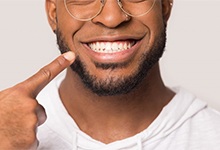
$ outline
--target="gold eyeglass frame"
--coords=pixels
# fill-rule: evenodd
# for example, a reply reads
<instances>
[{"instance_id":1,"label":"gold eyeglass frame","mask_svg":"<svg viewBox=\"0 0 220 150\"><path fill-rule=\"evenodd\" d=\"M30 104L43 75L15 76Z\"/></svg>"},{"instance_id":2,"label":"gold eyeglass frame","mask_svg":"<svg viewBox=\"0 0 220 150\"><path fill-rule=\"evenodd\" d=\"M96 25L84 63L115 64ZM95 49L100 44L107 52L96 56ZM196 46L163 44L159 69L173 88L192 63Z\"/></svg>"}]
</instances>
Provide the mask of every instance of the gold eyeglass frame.
<instances>
[{"instance_id":1,"label":"gold eyeglass frame","mask_svg":"<svg viewBox=\"0 0 220 150\"><path fill-rule=\"evenodd\" d=\"M105 0L100 0L101 5L99 10L95 15L91 17L86 19L80 18L78 18L72 15L72 14L69 10L66 3L66 0L64 0L64 5L66 9L66 10L72 18L73 18L80 21L89 21L93 19L98 16L101 12L105 4ZM127 12L123 9L123 4L122 6L121 0L117 0L117 2L121 10L126 14L131 17L140 17L145 15L149 13L153 8L156 2L156 0L153 0L153 3L149 10L142 14L137 15L133 15Z\"/></svg>"}]
</instances>

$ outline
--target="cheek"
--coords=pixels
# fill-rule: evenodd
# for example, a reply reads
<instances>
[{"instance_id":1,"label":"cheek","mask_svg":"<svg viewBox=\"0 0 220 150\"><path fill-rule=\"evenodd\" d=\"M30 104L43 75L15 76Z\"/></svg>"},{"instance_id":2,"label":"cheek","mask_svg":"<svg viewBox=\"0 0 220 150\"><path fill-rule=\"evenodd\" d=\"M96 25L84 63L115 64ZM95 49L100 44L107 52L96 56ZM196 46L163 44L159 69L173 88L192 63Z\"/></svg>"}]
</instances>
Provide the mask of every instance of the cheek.
<instances>
[{"instance_id":1,"label":"cheek","mask_svg":"<svg viewBox=\"0 0 220 150\"><path fill-rule=\"evenodd\" d=\"M146 17L144 21L143 19L144 24L148 26L150 29L150 31L154 33L155 31L155 33L160 32L161 28L165 27L164 26L163 12L162 14L163 9L162 6L161 1L156 1L156 2L152 10L147 14L146 13Z\"/></svg>"},{"instance_id":2,"label":"cheek","mask_svg":"<svg viewBox=\"0 0 220 150\"><path fill-rule=\"evenodd\" d=\"M165 28L165 26L163 18L162 13L160 13L160 10L159 10L155 8L156 9L154 9L148 14L147 14L148 16L144 19L142 21L145 26L149 31L148 30L149 34L148 36L149 40L149 44L152 45L158 36L162 34L160 33L163 32Z\"/></svg>"},{"instance_id":3,"label":"cheek","mask_svg":"<svg viewBox=\"0 0 220 150\"><path fill-rule=\"evenodd\" d=\"M58 17L58 28L59 30L62 34L62 39L63 37L66 43L70 49L72 51L76 53L77 53L77 48L76 48L78 43L76 42L78 38L77 37L77 33L83 25L83 22L76 21L70 16L61 16L63 17Z\"/></svg>"},{"instance_id":4,"label":"cheek","mask_svg":"<svg viewBox=\"0 0 220 150\"><path fill-rule=\"evenodd\" d=\"M84 22L76 21L78 20L73 19L66 10L62 3L61 2L58 8L57 6L57 26L58 30L62 33L62 38L63 38L70 49L72 51L76 52L76 48L75 45L76 45L74 41L76 41L73 39L77 39L77 33L80 29L83 26Z\"/></svg>"}]
</instances>

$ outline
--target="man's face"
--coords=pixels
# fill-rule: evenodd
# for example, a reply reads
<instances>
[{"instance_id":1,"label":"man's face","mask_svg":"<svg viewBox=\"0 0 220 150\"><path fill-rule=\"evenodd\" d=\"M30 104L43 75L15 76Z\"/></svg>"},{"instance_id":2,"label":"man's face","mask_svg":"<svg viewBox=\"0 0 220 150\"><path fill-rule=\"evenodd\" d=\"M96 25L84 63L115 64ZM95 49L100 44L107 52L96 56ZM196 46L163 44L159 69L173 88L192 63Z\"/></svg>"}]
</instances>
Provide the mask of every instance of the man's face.
<instances>
[{"instance_id":1,"label":"man's face","mask_svg":"<svg viewBox=\"0 0 220 150\"><path fill-rule=\"evenodd\" d=\"M105 95L116 95L128 93L138 85L146 76L149 71L158 61L164 50L166 38L166 21L163 14L161 1L157 1L153 9L147 14L141 17L134 18L130 18L130 20L125 20L125 15L120 9L117 4L117 1L107 0L109 2L105 4L105 6L101 13L97 17L90 21L84 22L73 19L66 11L62 0L59 0L56 5L56 29L58 44L61 52L72 51L76 53L77 58L73 65L71 65L72 70L78 74L86 86L92 90L95 93L102 96Z\"/></svg>"}]
</instances>

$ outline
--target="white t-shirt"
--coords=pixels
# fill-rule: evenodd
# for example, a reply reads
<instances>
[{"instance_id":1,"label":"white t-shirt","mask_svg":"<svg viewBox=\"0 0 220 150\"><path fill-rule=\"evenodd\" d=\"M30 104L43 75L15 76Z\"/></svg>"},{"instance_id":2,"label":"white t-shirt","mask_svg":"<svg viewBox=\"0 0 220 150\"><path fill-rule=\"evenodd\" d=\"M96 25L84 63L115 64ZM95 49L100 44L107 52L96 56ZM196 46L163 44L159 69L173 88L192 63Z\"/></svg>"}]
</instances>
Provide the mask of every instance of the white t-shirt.
<instances>
[{"instance_id":1,"label":"white t-shirt","mask_svg":"<svg viewBox=\"0 0 220 150\"><path fill-rule=\"evenodd\" d=\"M109 144L105 144L92 138L88 135L80 130L74 121L67 112L60 99L58 92L58 88L63 78L62 77L53 81L39 94L37 98L40 104L41 104L45 107L47 115L47 121L39 127L37 136L40 142L38 150L220 150L220 113L207 107L206 103L201 101L191 94L182 89L175 89L176 94L172 100L165 106L159 115L151 124L147 129L131 137L118 141Z\"/></svg>"}]
</instances>

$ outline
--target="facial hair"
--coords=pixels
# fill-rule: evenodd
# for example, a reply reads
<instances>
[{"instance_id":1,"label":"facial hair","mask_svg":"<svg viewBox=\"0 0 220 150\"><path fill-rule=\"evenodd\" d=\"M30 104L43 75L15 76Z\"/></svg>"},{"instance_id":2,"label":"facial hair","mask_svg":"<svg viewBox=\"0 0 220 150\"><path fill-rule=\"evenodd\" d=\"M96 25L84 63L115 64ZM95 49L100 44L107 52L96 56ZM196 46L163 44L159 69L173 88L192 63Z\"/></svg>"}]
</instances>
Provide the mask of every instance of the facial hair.
<instances>
[{"instance_id":1,"label":"facial hair","mask_svg":"<svg viewBox=\"0 0 220 150\"><path fill-rule=\"evenodd\" d=\"M165 48L166 40L166 25L158 37L156 39L153 46L152 47L149 51L144 53L138 62L138 68L134 68L136 69L136 71L128 76L124 77L123 76L119 77L108 77L105 79L100 79L95 75L90 74L88 68L84 62L80 59L80 56L77 56L74 63L70 66L73 71L77 73L83 83L84 83L85 87L89 89L94 93L100 96L114 96L119 95L126 94L138 87L138 86L144 79L147 75L150 70L159 60L163 54ZM110 69L114 70L115 69L119 69L125 67L130 64L128 63L130 62L121 63L123 64L113 63L106 64L98 63L94 62L96 68L105 70ZM62 54L63 53L69 51L70 51L70 49L67 44L63 37L63 36L59 29L56 31L57 39L57 43Z\"/></svg>"}]
</instances>

